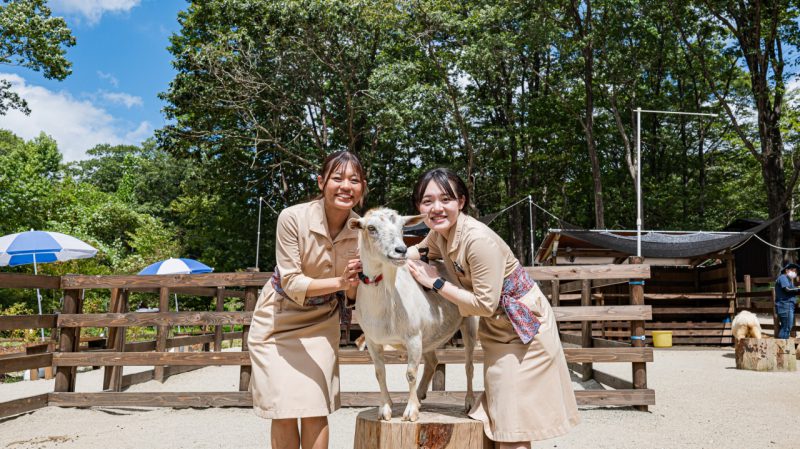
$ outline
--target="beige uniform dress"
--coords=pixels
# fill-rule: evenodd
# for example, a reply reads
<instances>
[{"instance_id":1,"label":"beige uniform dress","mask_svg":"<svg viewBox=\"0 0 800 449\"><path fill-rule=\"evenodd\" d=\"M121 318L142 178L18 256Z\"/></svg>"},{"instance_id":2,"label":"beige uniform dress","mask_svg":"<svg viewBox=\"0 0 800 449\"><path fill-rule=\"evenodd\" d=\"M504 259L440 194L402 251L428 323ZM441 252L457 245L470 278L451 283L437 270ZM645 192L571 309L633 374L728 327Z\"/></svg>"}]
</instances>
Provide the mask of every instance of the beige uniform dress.
<instances>
[{"instance_id":1,"label":"beige uniform dress","mask_svg":"<svg viewBox=\"0 0 800 449\"><path fill-rule=\"evenodd\" d=\"M553 312L547 300L536 285L523 297L524 302L532 305L531 309L541 323L537 334L529 344L524 344L514 329L503 308L499 306L504 279L514 273L520 265L507 244L494 232L478 220L461 213L446 238L432 231L426 238L410 251L409 256L418 259L418 248L429 248L428 259L442 259L452 279L458 279L461 289L458 304L462 316L481 316L478 335L484 352L484 392L468 415L483 422L486 435L494 441L515 442L549 439L564 434L580 421L571 381Z\"/></svg>"},{"instance_id":2,"label":"beige uniform dress","mask_svg":"<svg viewBox=\"0 0 800 449\"><path fill-rule=\"evenodd\" d=\"M340 390L338 360L340 333L339 311L336 299L320 305L307 305L306 291L312 279L337 277L343 273L349 260L357 257L357 233L345 226L332 242L327 227L323 199L290 207L282 211L278 219L276 238L276 258L280 281L280 286L287 298L276 290L271 282L266 283L257 301L248 339L248 347L252 362L252 387L254 410L258 416L269 419L327 416L340 407ZM352 211L350 218L359 218Z\"/></svg>"}]
</instances>

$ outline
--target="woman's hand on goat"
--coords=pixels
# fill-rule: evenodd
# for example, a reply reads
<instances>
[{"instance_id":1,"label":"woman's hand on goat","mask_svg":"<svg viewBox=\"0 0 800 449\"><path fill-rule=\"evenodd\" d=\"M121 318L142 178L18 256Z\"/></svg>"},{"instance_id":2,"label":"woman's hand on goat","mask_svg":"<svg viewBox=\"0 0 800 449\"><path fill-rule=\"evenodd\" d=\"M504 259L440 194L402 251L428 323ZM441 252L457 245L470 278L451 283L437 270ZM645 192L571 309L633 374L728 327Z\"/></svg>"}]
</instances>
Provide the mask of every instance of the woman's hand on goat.
<instances>
[{"instance_id":1,"label":"woman's hand on goat","mask_svg":"<svg viewBox=\"0 0 800 449\"><path fill-rule=\"evenodd\" d=\"M360 258L349 260L345 269L341 277L346 287L349 288L357 286L359 281L359 274L362 270Z\"/></svg>"},{"instance_id":2,"label":"woman's hand on goat","mask_svg":"<svg viewBox=\"0 0 800 449\"><path fill-rule=\"evenodd\" d=\"M408 260L407 264L412 275L419 284L427 288L432 288L434 282L439 276L438 270L432 266L424 262L417 260Z\"/></svg>"}]
</instances>

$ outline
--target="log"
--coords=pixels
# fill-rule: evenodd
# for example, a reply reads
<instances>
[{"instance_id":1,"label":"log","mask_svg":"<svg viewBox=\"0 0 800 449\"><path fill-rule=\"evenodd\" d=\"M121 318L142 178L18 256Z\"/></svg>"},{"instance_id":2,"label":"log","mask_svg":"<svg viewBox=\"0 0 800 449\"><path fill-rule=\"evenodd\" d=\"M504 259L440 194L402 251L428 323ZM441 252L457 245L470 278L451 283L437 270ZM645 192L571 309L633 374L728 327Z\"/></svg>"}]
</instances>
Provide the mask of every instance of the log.
<instances>
[{"instance_id":1,"label":"log","mask_svg":"<svg viewBox=\"0 0 800 449\"><path fill-rule=\"evenodd\" d=\"M797 362L795 344L795 339L765 339L746 338L738 340L735 351L736 368L759 371L796 371Z\"/></svg>"},{"instance_id":2,"label":"log","mask_svg":"<svg viewBox=\"0 0 800 449\"><path fill-rule=\"evenodd\" d=\"M394 404L392 421L383 421L378 419L378 409L375 408L358 413L354 441L354 449L480 449L488 449L493 447L493 443L485 436L482 422L468 418L463 411L463 406L451 406L435 404L423 404L417 422L402 421L401 417L405 408L405 404Z\"/></svg>"}]
</instances>

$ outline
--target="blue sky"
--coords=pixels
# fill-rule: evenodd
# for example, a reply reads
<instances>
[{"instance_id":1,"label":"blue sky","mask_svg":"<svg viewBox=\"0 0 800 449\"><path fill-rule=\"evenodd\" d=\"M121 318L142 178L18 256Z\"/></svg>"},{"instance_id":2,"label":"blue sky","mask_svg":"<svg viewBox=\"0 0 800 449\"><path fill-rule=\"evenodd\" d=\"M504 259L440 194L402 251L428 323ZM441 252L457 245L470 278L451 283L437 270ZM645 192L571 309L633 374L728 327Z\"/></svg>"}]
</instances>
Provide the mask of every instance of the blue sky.
<instances>
[{"instance_id":1,"label":"blue sky","mask_svg":"<svg viewBox=\"0 0 800 449\"><path fill-rule=\"evenodd\" d=\"M63 81L47 80L40 73L12 66L0 66L0 77L10 80L15 90L27 100L32 111L29 117L15 111L0 117L0 128L7 129L26 139L33 138L43 131L55 139L66 161L85 159L85 151L100 143L121 144L137 144L149 137L166 122L161 111L165 104L157 98L158 93L166 91L175 74L171 64L172 58L167 50L170 35L179 31L177 16L179 11L188 8L186 0L49 0L53 15L64 17L78 43L67 50L67 57L73 64L73 73Z\"/></svg>"}]
</instances>

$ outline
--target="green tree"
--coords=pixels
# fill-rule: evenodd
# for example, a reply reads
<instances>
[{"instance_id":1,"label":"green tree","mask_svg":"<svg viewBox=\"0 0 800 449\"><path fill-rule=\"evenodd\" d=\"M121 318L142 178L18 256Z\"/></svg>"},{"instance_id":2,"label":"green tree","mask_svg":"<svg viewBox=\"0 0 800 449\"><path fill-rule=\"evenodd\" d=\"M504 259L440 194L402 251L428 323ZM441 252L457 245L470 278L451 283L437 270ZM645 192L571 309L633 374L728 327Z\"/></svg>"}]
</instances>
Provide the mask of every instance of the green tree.
<instances>
[{"instance_id":1,"label":"green tree","mask_svg":"<svg viewBox=\"0 0 800 449\"><path fill-rule=\"evenodd\" d=\"M71 64L66 57L66 47L75 46L75 40L62 17L52 17L45 0L4 0L0 8L0 64L14 65L42 72L46 78L62 80L71 74ZM26 101L11 90L11 83L7 80L0 80L0 115L4 115L9 109L17 109L26 113L30 112Z\"/></svg>"}]
</instances>

